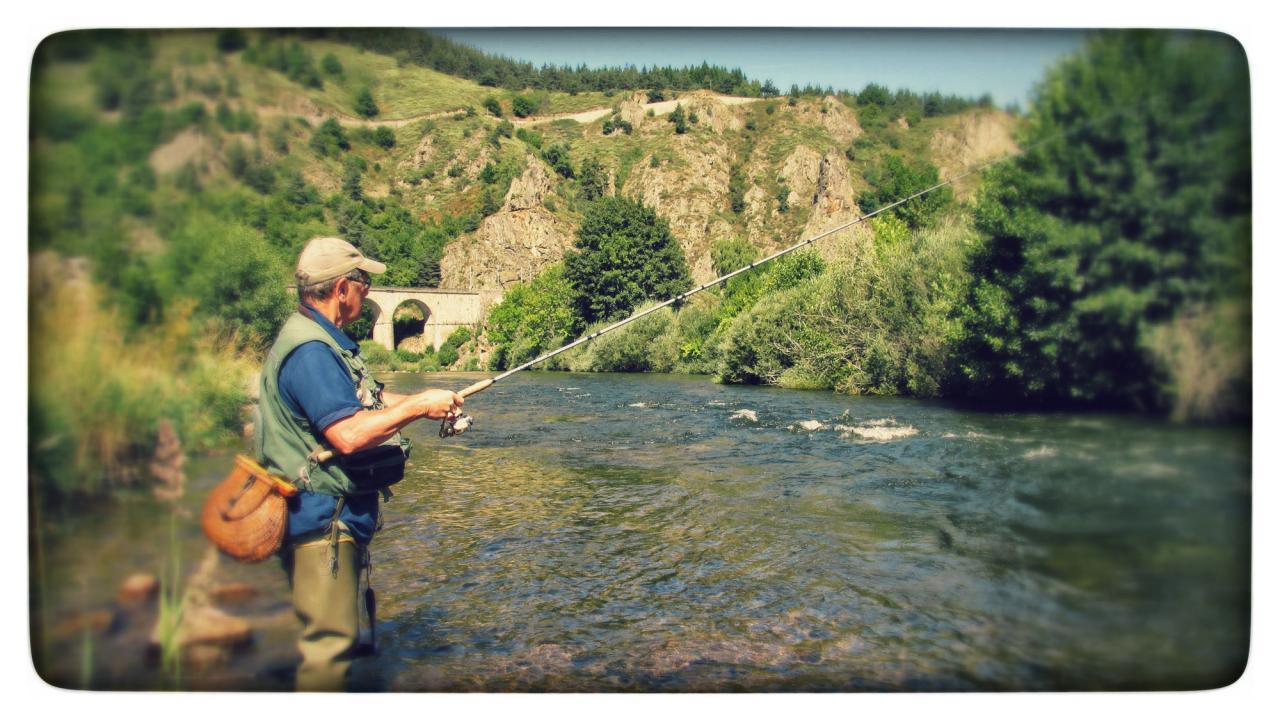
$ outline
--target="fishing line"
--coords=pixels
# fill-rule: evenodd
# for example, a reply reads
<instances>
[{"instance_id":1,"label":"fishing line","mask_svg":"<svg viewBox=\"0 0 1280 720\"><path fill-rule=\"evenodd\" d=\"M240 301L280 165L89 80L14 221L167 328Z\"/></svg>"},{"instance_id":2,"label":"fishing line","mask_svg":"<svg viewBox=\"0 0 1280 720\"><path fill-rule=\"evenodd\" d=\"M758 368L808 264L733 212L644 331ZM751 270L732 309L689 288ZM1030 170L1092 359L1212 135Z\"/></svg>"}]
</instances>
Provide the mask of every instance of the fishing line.
<instances>
[{"instance_id":1,"label":"fishing line","mask_svg":"<svg viewBox=\"0 0 1280 720\"><path fill-rule=\"evenodd\" d=\"M679 304L695 294L724 283L736 276L754 269L829 236L841 232L913 200L994 166L1025 154L1042 145L1065 137L1069 133L1078 131L1126 111L1122 107L1114 112L1084 122L1039 140L999 158L975 165L922 190L886 205L874 211L834 227L708 282L654 306L641 311L491 378L474 383L458 393L464 397L475 394L506 378L666 307ZM445 438L463 432L471 426L473 420L465 414L447 416L441 423L440 437Z\"/></svg>"}]
</instances>

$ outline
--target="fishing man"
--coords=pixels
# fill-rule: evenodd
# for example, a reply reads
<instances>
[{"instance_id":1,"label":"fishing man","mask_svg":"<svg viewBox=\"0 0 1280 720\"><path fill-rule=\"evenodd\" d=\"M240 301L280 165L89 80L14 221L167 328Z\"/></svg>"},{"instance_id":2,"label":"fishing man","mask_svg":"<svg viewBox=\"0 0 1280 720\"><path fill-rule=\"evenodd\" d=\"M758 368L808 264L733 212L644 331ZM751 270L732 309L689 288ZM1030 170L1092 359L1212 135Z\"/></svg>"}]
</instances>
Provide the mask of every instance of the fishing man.
<instances>
[{"instance_id":1,"label":"fishing man","mask_svg":"<svg viewBox=\"0 0 1280 720\"><path fill-rule=\"evenodd\" d=\"M360 571L368 568L367 546L379 524L379 495L402 478L410 444L399 431L420 418L442 419L456 413L464 398L451 390L431 389L410 396L391 394L369 375L357 345L340 329L358 319L371 284L370 273L383 273L386 267L338 237L323 237L310 240L299 257L295 276L301 306L285 323L264 362L256 438L260 457L270 472L296 480L300 492L289 500L288 533L282 555L292 588L295 611L304 626L298 643L302 658L296 684L298 690L342 690L358 643L361 611Z\"/></svg>"}]
</instances>

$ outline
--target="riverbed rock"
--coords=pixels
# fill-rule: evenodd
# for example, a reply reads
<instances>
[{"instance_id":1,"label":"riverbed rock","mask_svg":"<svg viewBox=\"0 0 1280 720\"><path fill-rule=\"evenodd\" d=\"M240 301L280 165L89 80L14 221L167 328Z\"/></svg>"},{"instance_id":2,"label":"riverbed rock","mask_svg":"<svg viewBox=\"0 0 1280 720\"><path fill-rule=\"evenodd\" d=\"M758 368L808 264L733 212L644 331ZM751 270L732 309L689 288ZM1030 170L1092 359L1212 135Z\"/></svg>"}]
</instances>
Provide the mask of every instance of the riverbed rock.
<instances>
[{"instance_id":1,"label":"riverbed rock","mask_svg":"<svg viewBox=\"0 0 1280 720\"><path fill-rule=\"evenodd\" d=\"M214 607L197 607L191 609L184 615L180 629L180 644L185 648L203 645L209 645L227 648L237 648L249 645L252 641L252 629L248 620L230 615Z\"/></svg>"},{"instance_id":2,"label":"riverbed rock","mask_svg":"<svg viewBox=\"0 0 1280 720\"><path fill-rule=\"evenodd\" d=\"M249 583L237 582L222 585L215 588L210 592L210 596L214 603L220 605L239 604L257 598L260 594L259 588Z\"/></svg>"},{"instance_id":3,"label":"riverbed rock","mask_svg":"<svg viewBox=\"0 0 1280 720\"><path fill-rule=\"evenodd\" d=\"M150 600L155 597L159 589L159 580L155 575L144 573L136 573L127 577L121 585L116 598L123 604L133 604Z\"/></svg>"},{"instance_id":4,"label":"riverbed rock","mask_svg":"<svg viewBox=\"0 0 1280 720\"><path fill-rule=\"evenodd\" d=\"M118 613L113 609L100 609L77 613L63 620L52 628L51 635L53 640L60 641L81 635L86 632L101 633L108 631L116 627L119 617Z\"/></svg>"}]
</instances>

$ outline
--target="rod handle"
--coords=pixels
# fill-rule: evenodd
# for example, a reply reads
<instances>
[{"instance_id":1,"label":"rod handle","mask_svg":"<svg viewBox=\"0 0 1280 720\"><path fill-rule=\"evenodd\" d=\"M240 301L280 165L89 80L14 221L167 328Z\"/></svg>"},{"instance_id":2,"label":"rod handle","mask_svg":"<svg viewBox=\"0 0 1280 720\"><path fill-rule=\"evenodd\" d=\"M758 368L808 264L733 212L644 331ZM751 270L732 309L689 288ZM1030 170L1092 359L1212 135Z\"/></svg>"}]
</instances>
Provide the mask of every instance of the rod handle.
<instances>
[{"instance_id":1,"label":"rod handle","mask_svg":"<svg viewBox=\"0 0 1280 720\"><path fill-rule=\"evenodd\" d=\"M465 398L486 389L494 383L494 378L488 378L477 382L460 391L459 394Z\"/></svg>"}]
</instances>

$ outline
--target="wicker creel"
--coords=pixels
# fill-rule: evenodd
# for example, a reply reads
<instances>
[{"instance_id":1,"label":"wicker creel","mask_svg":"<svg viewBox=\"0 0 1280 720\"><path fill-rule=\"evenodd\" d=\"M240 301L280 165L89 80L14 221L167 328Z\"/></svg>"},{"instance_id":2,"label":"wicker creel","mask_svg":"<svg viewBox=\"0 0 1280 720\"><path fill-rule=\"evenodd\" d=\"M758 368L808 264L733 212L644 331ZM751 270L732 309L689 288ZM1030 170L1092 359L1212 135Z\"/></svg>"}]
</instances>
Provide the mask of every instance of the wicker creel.
<instances>
[{"instance_id":1,"label":"wicker creel","mask_svg":"<svg viewBox=\"0 0 1280 720\"><path fill-rule=\"evenodd\" d=\"M237 455L231 473L212 490L205 503L202 514L202 526L206 535L220 550L238 561L249 563L258 562L271 556L280 548L287 526L287 512L285 496L296 494L296 489L286 481L273 476L252 459L243 455Z\"/></svg>"}]
</instances>

